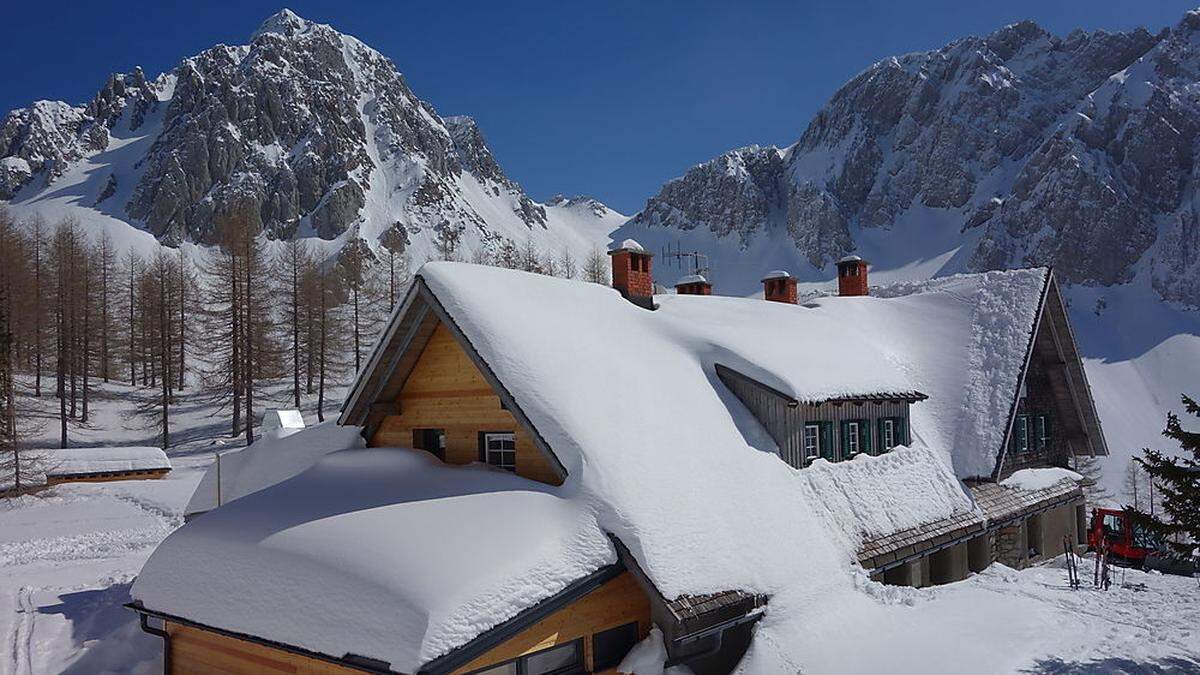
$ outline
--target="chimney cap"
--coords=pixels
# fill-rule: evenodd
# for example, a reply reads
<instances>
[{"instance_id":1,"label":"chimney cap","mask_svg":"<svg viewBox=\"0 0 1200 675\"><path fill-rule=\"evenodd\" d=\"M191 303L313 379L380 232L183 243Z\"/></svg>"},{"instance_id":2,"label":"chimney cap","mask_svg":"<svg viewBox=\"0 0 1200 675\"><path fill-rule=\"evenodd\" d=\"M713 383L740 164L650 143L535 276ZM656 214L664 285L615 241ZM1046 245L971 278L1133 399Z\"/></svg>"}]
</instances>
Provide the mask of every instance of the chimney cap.
<instances>
[{"instance_id":1,"label":"chimney cap","mask_svg":"<svg viewBox=\"0 0 1200 675\"><path fill-rule=\"evenodd\" d=\"M691 274L693 275L688 275L681 278L676 282L676 286L695 283L709 283L707 279L703 275L697 274Z\"/></svg>"},{"instance_id":2,"label":"chimney cap","mask_svg":"<svg viewBox=\"0 0 1200 675\"><path fill-rule=\"evenodd\" d=\"M652 256L653 254L646 251L644 247L635 240L630 238L622 241L619 246L609 251L608 250L609 255L624 251L627 251Z\"/></svg>"},{"instance_id":3,"label":"chimney cap","mask_svg":"<svg viewBox=\"0 0 1200 675\"><path fill-rule=\"evenodd\" d=\"M785 270L772 270L767 273L764 277L762 277L761 281L765 281L773 279L784 278L790 278L791 276L789 272Z\"/></svg>"},{"instance_id":4,"label":"chimney cap","mask_svg":"<svg viewBox=\"0 0 1200 675\"><path fill-rule=\"evenodd\" d=\"M837 261L838 265L857 262L867 263L864 259L857 255L848 255Z\"/></svg>"}]
</instances>

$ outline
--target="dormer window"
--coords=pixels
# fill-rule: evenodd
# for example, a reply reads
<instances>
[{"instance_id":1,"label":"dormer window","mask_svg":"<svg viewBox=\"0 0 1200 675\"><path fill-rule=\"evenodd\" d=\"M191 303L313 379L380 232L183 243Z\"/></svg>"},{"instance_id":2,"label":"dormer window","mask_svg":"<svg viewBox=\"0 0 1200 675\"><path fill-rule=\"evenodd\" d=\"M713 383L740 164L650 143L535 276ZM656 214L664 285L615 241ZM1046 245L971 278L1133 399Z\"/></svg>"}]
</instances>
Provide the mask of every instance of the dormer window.
<instances>
[{"instance_id":1,"label":"dormer window","mask_svg":"<svg viewBox=\"0 0 1200 675\"><path fill-rule=\"evenodd\" d=\"M881 420L882 431L881 438L884 451L892 450L896 445L895 424L891 418Z\"/></svg>"},{"instance_id":2,"label":"dormer window","mask_svg":"<svg viewBox=\"0 0 1200 675\"><path fill-rule=\"evenodd\" d=\"M860 453L860 425L858 421L846 422L846 455L849 457Z\"/></svg>"}]
</instances>

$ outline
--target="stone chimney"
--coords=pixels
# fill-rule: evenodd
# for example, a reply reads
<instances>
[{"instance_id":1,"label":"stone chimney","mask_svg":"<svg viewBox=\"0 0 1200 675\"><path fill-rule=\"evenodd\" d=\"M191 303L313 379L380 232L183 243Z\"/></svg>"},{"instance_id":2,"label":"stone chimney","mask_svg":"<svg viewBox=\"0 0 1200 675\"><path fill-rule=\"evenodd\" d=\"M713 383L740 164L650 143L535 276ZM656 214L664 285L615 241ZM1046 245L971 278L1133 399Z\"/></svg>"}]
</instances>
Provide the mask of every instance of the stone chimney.
<instances>
[{"instance_id":1,"label":"stone chimney","mask_svg":"<svg viewBox=\"0 0 1200 675\"><path fill-rule=\"evenodd\" d=\"M839 296L869 296L867 271L869 264L857 255L849 255L837 261Z\"/></svg>"},{"instance_id":2,"label":"stone chimney","mask_svg":"<svg viewBox=\"0 0 1200 675\"><path fill-rule=\"evenodd\" d=\"M652 297L653 296L652 253L647 252L639 243L631 239L626 239L616 248L608 252L612 263L612 286L631 302L647 309L654 309Z\"/></svg>"},{"instance_id":3,"label":"stone chimney","mask_svg":"<svg viewBox=\"0 0 1200 675\"><path fill-rule=\"evenodd\" d=\"M765 300L790 304L798 304L797 280L784 270L773 270L763 277L762 281Z\"/></svg>"},{"instance_id":4,"label":"stone chimney","mask_svg":"<svg viewBox=\"0 0 1200 675\"><path fill-rule=\"evenodd\" d=\"M693 274L681 278L675 285L676 293L680 295L712 295L712 285L703 275L697 274Z\"/></svg>"}]
</instances>

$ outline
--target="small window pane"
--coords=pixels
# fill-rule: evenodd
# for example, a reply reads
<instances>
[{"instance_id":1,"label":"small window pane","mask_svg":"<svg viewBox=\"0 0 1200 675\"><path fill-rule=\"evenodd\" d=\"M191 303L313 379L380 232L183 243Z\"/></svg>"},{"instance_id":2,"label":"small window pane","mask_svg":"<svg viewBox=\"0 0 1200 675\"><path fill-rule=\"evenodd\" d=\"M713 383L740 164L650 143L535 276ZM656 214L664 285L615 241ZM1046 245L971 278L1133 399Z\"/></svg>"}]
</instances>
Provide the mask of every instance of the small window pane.
<instances>
[{"instance_id":1,"label":"small window pane","mask_svg":"<svg viewBox=\"0 0 1200 675\"><path fill-rule=\"evenodd\" d=\"M890 419L885 419L883 422L884 438L883 438L885 450L892 450L895 446L895 434L894 421Z\"/></svg>"},{"instance_id":2,"label":"small window pane","mask_svg":"<svg viewBox=\"0 0 1200 675\"><path fill-rule=\"evenodd\" d=\"M812 459L820 455L820 430L819 425L813 424L809 424L804 426L804 444L805 458Z\"/></svg>"},{"instance_id":3,"label":"small window pane","mask_svg":"<svg viewBox=\"0 0 1200 675\"><path fill-rule=\"evenodd\" d=\"M851 422L847 424L847 455L853 455L859 453L859 428L857 422Z\"/></svg>"},{"instance_id":4,"label":"small window pane","mask_svg":"<svg viewBox=\"0 0 1200 675\"><path fill-rule=\"evenodd\" d=\"M576 640L570 643L558 646L529 655L522 659L524 667L523 671L524 675L547 675L552 673L569 672L578 672L577 668L582 665L580 641Z\"/></svg>"}]
</instances>

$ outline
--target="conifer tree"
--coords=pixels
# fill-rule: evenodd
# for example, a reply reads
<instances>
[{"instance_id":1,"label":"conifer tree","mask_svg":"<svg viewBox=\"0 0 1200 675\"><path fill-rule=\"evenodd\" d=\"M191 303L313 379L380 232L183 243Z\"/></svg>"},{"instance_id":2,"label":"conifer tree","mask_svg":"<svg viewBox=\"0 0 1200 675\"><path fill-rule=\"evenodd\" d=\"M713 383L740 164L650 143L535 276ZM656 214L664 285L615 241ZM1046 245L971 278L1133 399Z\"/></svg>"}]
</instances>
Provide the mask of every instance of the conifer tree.
<instances>
[{"instance_id":1,"label":"conifer tree","mask_svg":"<svg viewBox=\"0 0 1200 675\"><path fill-rule=\"evenodd\" d=\"M1177 554L1187 557L1200 543L1200 432L1184 429L1178 416L1169 412L1163 435L1179 443L1182 451L1177 455L1146 448L1138 462L1154 483L1156 491L1161 493L1162 511L1153 515L1135 511L1134 516L1146 529L1160 538ZM1200 419L1200 404L1184 394L1181 398L1185 409L1190 414Z\"/></svg>"}]
</instances>

